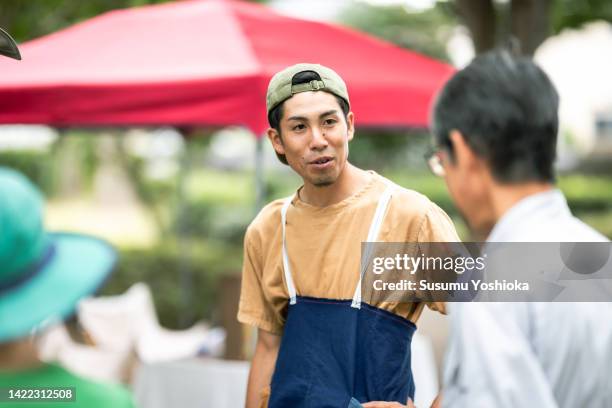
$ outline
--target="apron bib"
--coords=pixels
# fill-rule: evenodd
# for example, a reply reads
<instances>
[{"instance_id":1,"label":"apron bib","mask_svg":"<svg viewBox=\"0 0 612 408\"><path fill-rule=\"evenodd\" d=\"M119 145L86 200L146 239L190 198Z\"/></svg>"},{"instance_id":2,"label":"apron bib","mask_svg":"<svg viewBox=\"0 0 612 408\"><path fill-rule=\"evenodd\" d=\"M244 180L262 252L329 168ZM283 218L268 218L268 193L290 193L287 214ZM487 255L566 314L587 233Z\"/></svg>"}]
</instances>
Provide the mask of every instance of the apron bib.
<instances>
[{"instance_id":1,"label":"apron bib","mask_svg":"<svg viewBox=\"0 0 612 408\"><path fill-rule=\"evenodd\" d=\"M405 404L408 398L414 399L415 388L411 368L411 340L416 327L412 322L388 311L374 307L361 301L361 279L366 270L362 268L353 299L343 300L297 296L291 273L286 246L286 216L293 197L285 201L281 212L282 230L282 253L284 274L290 298L287 317L271 384L271 392L268 408L360 408L359 402L376 401L395 401ZM367 242L375 242L394 188L391 184L380 197L368 234ZM365 260L370 256L366 245Z\"/></svg>"}]
</instances>

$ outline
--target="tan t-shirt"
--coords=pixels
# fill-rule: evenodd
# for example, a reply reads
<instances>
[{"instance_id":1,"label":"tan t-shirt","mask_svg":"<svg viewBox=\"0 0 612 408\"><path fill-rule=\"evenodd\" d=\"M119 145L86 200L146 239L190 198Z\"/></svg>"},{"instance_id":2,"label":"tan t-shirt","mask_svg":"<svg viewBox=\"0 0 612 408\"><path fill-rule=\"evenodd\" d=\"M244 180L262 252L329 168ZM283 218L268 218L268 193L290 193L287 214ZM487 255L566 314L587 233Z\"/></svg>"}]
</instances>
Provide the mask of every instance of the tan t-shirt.
<instances>
[{"instance_id":1,"label":"tan t-shirt","mask_svg":"<svg viewBox=\"0 0 612 408\"><path fill-rule=\"evenodd\" d=\"M340 202L326 207L316 207L303 202L296 195L287 211L286 244L293 279L298 295L320 298L343 299L352 299L360 274L361 241L365 241L379 199L387 185L383 177L371 171L371 180L360 191ZM278 334L282 333L289 297L282 266L282 244L281 211L283 200L276 200L264 207L248 227L244 242L244 255L241 294L238 315L238 321ZM436 205L423 195L411 190L400 189L392 195L377 241L392 242L455 242L459 239L450 218ZM374 306L393 312L414 322L418 320L425 303L381 303ZM440 303L428 304L432 309L444 312L444 305Z\"/></svg>"}]
</instances>

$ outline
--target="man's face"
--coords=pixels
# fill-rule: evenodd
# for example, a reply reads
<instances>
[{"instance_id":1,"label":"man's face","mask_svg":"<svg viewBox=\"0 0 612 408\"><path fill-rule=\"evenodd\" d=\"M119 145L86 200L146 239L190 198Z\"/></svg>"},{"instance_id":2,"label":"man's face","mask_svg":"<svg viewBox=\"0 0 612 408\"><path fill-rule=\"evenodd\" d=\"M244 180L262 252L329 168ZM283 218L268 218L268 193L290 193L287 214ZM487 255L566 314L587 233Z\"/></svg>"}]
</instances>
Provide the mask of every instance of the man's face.
<instances>
[{"instance_id":1,"label":"man's face","mask_svg":"<svg viewBox=\"0 0 612 408\"><path fill-rule=\"evenodd\" d=\"M459 131L452 131L450 137L453 147L453 159L448 150L443 150L439 152L442 165L445 173L444 177L450 194L455 204L468 223L475 237L482 238L487 235L495 222L491 210L488 196L490 184L492 180L488 167L484 161L477 156L467 144Z\"/></svg>"},{"instance_id":2,"label":"man's face","mask_svg":"<svg viewBox=\"0 0 612 408\"><path fill-rule=\"evenodd\" d=\"M338 178L346 165L348 154L348 143L354 136L354 117L352 112L348 114L346 120L339 104L334 95L321 91L310 91L296 94L284 102L283 113L280 123L281 134L274 129L268 129L268 135L276 152L280 154L284 154L290 167L302 177L304 182L317 186L325 186L333 184Z\"/></svg>"}]
</instances>

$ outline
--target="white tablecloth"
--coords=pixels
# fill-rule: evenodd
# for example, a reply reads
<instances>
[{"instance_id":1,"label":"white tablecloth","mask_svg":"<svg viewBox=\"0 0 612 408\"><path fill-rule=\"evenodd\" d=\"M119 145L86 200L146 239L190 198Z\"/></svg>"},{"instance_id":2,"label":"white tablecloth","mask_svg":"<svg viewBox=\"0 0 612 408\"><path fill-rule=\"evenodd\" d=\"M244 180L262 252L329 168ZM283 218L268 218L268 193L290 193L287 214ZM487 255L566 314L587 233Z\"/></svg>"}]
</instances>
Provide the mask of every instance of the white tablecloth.
<instances>
[{"instance_id":1,"label":"white tablecloth","mask_svg":"<svg viewBox=\"0 0 612 408\"><path fill-rule=\"evenodd\" d=\"M168 363L142 364L137 368L134 384L135 397L140 408L240 408L244 406L249 367L249 363L240 361L227 361L212 359L190 359ZM438 384L431 342L423 336L415 335L412 344L412 364L417 392L415 398L417 407L428 407L438 391Z\"/></svg>"},{"instance_id":2,"label":"white tablecloth","mask_svg":"<svg viewBox=\"0 0 612 408\"><path fill-rule=\"evenodd\" d=\"M136 400L140 408L236 408L244 407L249 366L249 362L208 359L191 359L166 363L143 364L137 368L134 383L134 391Z\"/></svg>"}]
</instances>

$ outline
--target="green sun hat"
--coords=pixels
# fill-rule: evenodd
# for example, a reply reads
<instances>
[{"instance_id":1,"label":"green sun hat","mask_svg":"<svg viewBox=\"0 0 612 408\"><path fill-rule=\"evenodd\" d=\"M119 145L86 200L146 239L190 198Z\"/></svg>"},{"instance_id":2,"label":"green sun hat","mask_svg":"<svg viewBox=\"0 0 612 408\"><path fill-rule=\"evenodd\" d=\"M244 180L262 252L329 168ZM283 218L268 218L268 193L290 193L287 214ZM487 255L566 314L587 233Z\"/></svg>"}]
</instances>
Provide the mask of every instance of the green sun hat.
<instances>
[{"instance_id":1,"label":"green sun hat","mask_svg":"<svg viewBox=\"0 0 612 408\"><path fill-rule=\"evenodd\" d=\"M26 337L36 328L48 322L60 321L70 316L81 298L94 293L103 284L116 263L116 252L108 243L96 238L79 234L46 232L43 225L43 197L36 187L23 175L11 169L0 167L0 343Z\"/></svg>"},{"instance_id":2,"label":"green sun hat","mask_svg":"<svg viewBox=\"0 0 612 408\"><path fill-rule=\"evenodd\" d=\"M342 78L332 69L319 64L301 63L286 68L274 75L271 79L268 87L266 101L268 114L278 105L297 93L311 91L327 91L345 100L350 107L350 105L347 87ZM307 83L292 85L293 78L297 73L311 71L318 74L321 80L314 80Z\"/></svg>"},{"instance_id":3,"label":"green sun hat","mask_svg":"<svg viewBox=\"0 0 612 408\"><path fill-rule=\"evenodd\" d=\"M7 56L14 59L21 60L21 56L18 48L16 43L13 39L7 32L0 28L0 54Z\"/></svg>"}]
</instances>

